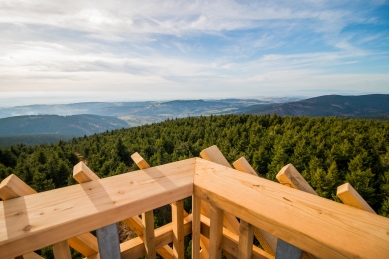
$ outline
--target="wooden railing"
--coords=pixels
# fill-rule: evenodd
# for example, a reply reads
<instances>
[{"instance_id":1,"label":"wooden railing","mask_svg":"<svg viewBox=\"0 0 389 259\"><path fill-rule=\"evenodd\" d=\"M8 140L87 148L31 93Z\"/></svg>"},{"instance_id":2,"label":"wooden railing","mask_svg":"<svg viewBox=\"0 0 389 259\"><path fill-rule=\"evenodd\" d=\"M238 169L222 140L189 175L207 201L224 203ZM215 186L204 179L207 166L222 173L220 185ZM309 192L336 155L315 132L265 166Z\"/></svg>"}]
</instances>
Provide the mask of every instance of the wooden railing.
<instances>
[{"instance_id":1,"label":"wooden railing","mask_svg":"<svg viewBox=\"0 0 389 259\"><path fill-rule=\"evenodd\" d=\"M229 258L389 258L389 219L377 215L348 183L338 188L338 196L349 206L319 197L292 165L285 166L277 176L280 184L259 177L243 157L234 163L234 170L218 149L214 146L200 152L203 158L194 158L150 168L145 160L137 153L132 156L141 170L107 178L101 180L82 162L75 166L73 176L80 184L41 193L37 193L13 174L0 184L0 244L0 258L40 258L34 251L52 244L55 258L70 258L69 245L87 258L155 258L157 253L164 258L184 258L184 236L192 234L192 258L221 258L222 253ZM154 230L152 210L170 203L172 207L172 222ZM116 223L122 221L139 236L119 244ZM192 196L192 214L184 212L182 199ZM260 247L252 245L254 237L259 241ZM95 229L98 237L91 234Z\"/></svg>"}]
</instances>

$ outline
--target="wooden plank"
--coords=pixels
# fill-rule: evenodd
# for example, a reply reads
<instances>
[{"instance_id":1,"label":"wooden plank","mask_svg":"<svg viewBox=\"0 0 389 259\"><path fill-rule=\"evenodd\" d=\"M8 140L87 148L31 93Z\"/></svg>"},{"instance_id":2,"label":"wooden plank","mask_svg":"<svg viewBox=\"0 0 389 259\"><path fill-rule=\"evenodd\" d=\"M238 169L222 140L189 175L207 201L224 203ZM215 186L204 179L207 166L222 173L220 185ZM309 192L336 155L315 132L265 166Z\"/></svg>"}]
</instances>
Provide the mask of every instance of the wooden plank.
<instances>
[{"instance_id":1,"label":"wooden plank","mask_svg":"<svg viewBox=\"0 0 389 259\"><path fill-rule=\"evenodd\" d=\"M337 195L342 202L347 205L360 209L376 214L376 213L370 206L359 194L349 183L345 183L337 188Z\"/></svg>"},{"instance_id":2,"label":"wooden plank","mask_svg":"<svg viewBox=\"0 0 389 259\"><path fill-rule=\"evenodd\" d=\"M54 257L56 259L71 259L71 257L69 245L67 240L65 240L55 244L52 246Z\"/></svg>"},{"instance_id":3,"label":"wooden plank","mask_svg":"<svg viewBox=\"0 0 389 259\"><path fill-rule=\"evenodd\" d=\"M224 251L228 251L231 255L236 257L238 256L238 252L239 236L235 234L229 230L225 228L223 228L223 246L222 246ZM252 257L250 258L257 259L264 259L266 258L271 259L275 259L274 255L272 255L261 249L253 245L252 248ZM210 219L202 215L201 216L201 231L202 237L206 238L209 237L210 233ZM207 257L205 258L209 258L211 257Z\"/></svg>"},{"instance_id":4,"label":"wooden plank","mask_svg":"<svg viewBox=\"0 0 389 259\"><path fill-rule=\"evenodd\" d=\"M201 223L200 221L201 203L201 199L194 195L192 195L192 246L192 259L200 259L200 227Z\"/></svg>"},{"instance_id":5,"label":"wooden plank","mask_svg":"<svg viewBox=\"0 0 389 259\"><path fill-rule=\"evenodd\" d=\"M146 169L150 167L146 160L137 152L131 155L132 160L137 164L137 166L141 169Z\"/></svg>"},{"instance_id":6,"label":"wooden plank","mask_svg":"<svg viewBox=\"0 0 389 259\"><path fill-rule=\"evenodd\" d=\"M145 169L150 168L150 167L146 160L137 152L131 155L131 157L140 169ZM164 259L168 259L173 258L173 250L167 245L156 250ZM154 224L151 231L151 224L150 226L149 233L146 233L145 238L149 239L150 241L151 242L147 244L151 247L152 246L156 247L155 246L153 239L154 241ZM141 214L144 215L142 218L151 217L148 215L154 215L153 214L152 210L151 212ZM142 236L144 231L143 228L141 233L136 234L142 238ZM150 218L146 220L151 222L151 218ZM138 227L133 224L131 225L136 228ZM152 220L154 221L154 217L152 216ZM146 251L148 251L148 248L146 247ZM135 225L137 222L135 219ZM146 257L148 256L146 252ZM145 244L146 245L146 241Z\"/></svg>"},{"instance_id":7,"label":"wooden plank","mask_svg":"<svg viewBox=\"0 0 389 259\"><path fill-rule=\"evenodd\" d=\"M221 152L216 145L215 145L200 151L200 155L202 158L227 167L232 168L230 164L229 164L227 160ZM224 212L223 222L225 226L235 234L239 234L239 223L235 216L229 213ZM202 206L205 211L209 210L209 206L202 202Z\"/></svg>"},{"instance_id":8,"label":"wooden plank","mask_svg":"<svg viewBox=\"0 0 389 259\"><path fill-rule=\"evenodd\" d=\"M142 214L143 232L143 241L145 246L146 254L146 258L149 259L155 259L156 257L155 239L154 234L154 220L153 209Z\"/></svg>"},{"instance_id":9,"label":"wooden plank","mask_svg":"<svg viewBox=\"0 0 389 259\"><path fill-rule=\"evenodd\" d=\"M90 233L84 233L86 234L79 235L79 236L68 239L69 246L79 252L83 255L87 257L89 257L93 255L98 254L99 250L98 249L98 245L97 238L93 235Z\"/></svg>"},{"instance_id":10,"label":"wooden plank","mask_svg":"<svg viewBox=\"0 0 389 259\"><path fill-rule=\"evenodd\" d=\"M4 257L12 257L39 249L51 243L55 243L99 228L118 221L187 197L193 195L193 178L195 158L173 163L93 181L77 185L70 186L6 201L0 202L0 252L4 253Z\"/></svg>"},{"instance_id":11,"label":"wooden plank","mask_svg":"<svg viewBox=\"0 0 389 259\"><path fill-rule=\"evenodd\" d=\"M279 182L284 185L295 189L301 190L308 193L316 195L318 195L309 184L297 170L292 164L287 164L289 165L284 166L279 172L276 177ZM295 251L296 249L292 247L288 248L288 243L284 242L280 247L277 247L278 252L280 253L279 249L284 249L287 251ZM318 258L306 252L303 252L303 254L302 258L305 259L313 259Z\"/></svg>"},{"instance_id":12,"label":"wooden plank","mask_svg":"<svg viewBox=\"0 0 389 259\"><path fill-rule=\"evenodd\" d=\"M297 248L298 247L293 246L286 242L281 239L278 239L278 243L276 253L276 259L301 259L302 255L302 253L301 249Z\"/></svg>"},{"instance_id":13,"label":"wooden plank","mask_svg":"<svg viewBox=\"0 0 389 259\"><path fill-rule=\"evenodd\" d=\"M210 239L209 237L210 243L209 254L210 258L219 259L221 259L222 253L223 231L223 211L215 205L212 204L210 207Z\"/></svg>"},{"instance_id":14,"label":"wooden plank","mask_svg":"<svg viewBox=\"0 0 389 259\"><path fill-rule=\"evenodd\" d=\"M15 259L45 259L34 252L30 252L30 253L25 254L22 256L15 257Z\"/></svg>"},{"instance_id":15,"label":"wooden plank","mask_svg":"<svg viewBox=\"0 0 389 259\"><path fill-rule=\"evenodd\" d=\"M194 177L194 194L226 211L235 213L241 219L266 231L303 250L323 258L348 258L352 257L369 258L385 258L389 253L389 236L386 232L389 228L389 219L347 206L313 195L309 195L303 192L283 186L268 180L246 174L242 174L235 170L227 168L205 160L196 159L196 171Z\"/></svg>"},{"instance_id":16,"label":"wooden plank","mask_svg":"<svg viewBox=\"0 0 389 259\"><path fill-rule=\"evenodd\" d=\"M85 163L81 162L78 163L78 164L74 166L73 171L73 177L78 183L82 183L98 180L99 178L96 174L87 167Z\"/></svg>"},{"instance_id":17,"label":"wooden plank","mask_svg":"<svg viewBox=\"0 0 389 259\"><path fill-rule=\"evenodd\" d=\"M250 259L251 257L253 244L254 230L253 226L241 219L240 224L240 232L239 236L238 253L238 259Z\"/></svg>"},{"instance_id":18,"label":"wooden plank","mask_svg":"<svg viewBox=\"0 0 389 259\"><path fill-rule=\"evenodd\" d=\"M178 200L180 201L173 202L172 205L172 210L173 242L173 255L175 259L179 259L184 258L184 241L183 220L183 200Z\"/></svg>"},{"instance_id":19,"label":"wooden plank","mask_svg":"<svg viewBox=\"0 0 389 259\"><path fill-rule=\"evenodd\" d=\"M260 243L264 250L272 255L275 255L275 252L277 248L277 238L263 230L254 227L254 234L257 239ZM233 163L233 167L234 166L236 170L250 174L254 176L258 176L258 175L245 158L246 157L241 157Z\"/></svg>"},{"instance_id":20,"label":"wooden plank","mask_svg":"<svg viewBox=\"0 0 389 259\"><path fill-rule=\"evenodd\" d=\"M121 259L121 255L119 237L118 231L116 223L100 228L96 230L96 234L98 242L100 259Z\"/></svg>"},{"instance_id":21,"label":"wooden plank","mask_svg":"<svg viewBox=\"0 0 389 259\"><path fill-rule=\"evenodd\" d=\"M0 187L0 198L3 200L9 200L14 198L21 197L37 193L37 192L15 175L11 174L1 182Z\"/></svg>"},{"instance_id":22,"label":"wooden plank","mask_svg":"<svg viewBox=\"0 0 389 259\"><path fill-rule=\"evenodd\" d=\"M292 164L288 164L282 168L276 176L277 180L282 184L311 194L317 195L317 194L309 184L302 176Z\"/></svg>"},{"instance_id":23,"label":"wooden plank","mask_svg":"<svg viewBox=\"0 0 389 259\"><path fill-rule=\"evenodd\" d=\"M145 255L145 250L144 245L141 238L137 237L125 242L120 244L121 249L121 253L122 259L128 259L137 258L141 257ZM155 243L157 249L167 245L173 241L173 233L172 222L159 228L155 229ZM192 215L188 215L188 216L184 218L184 235L187 235L191 233L192 223Z\"/></svg>"}]
</instances>

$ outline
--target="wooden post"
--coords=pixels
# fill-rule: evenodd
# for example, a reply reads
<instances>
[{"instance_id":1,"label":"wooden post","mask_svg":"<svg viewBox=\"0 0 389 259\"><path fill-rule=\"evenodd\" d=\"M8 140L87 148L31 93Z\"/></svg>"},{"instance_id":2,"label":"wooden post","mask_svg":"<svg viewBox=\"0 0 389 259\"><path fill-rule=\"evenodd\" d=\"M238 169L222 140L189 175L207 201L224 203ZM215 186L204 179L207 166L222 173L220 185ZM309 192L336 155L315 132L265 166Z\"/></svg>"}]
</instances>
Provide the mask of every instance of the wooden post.
<instances>
[{"instance_id":1,"label":"wooden post","mask_svg":"<svg viewBox=\"0 0 389 259\"><path fill-rule=\"evenodd\" d=\"M142 214L142 221L144 217L144 219L149 222L147 234L146 232L144 232L145 237L144 238L149 240L148 245L150 249L151 253L150 254L151 257L145 257L148 258L155 258L155 251L150 247L153 246L155 247L154 236L154 220L153 211L150 212ZM131 155L132 160L135 162L140 169L145 169L150 168L150 166L144 158L137 152L135 152L135 153ZM161 248L155 250L165 259L168 259L173 258L173 250L167 245L166 245ZM151 227L151 221L153 222ZM146 242L145 245L146 247ZM147 252L147 247L146 250Z\"/></svg>"},{"instance_id":2,"label":"wooden post","mask_svg":"<svg viewBox=\"0 0 389 259\"><path fill-rule=\"evenodd\" d=\"M209 239L210 241L209 258L216 259L221 259L222 253L223 231L223 210L212 204L211 203L210 210L210 237Z\"/></svg>"},{"instance_id":3,"label":"wooden post","mask_svg":"<svg viewBox=\"0 0 389 259\"><path fill-rule=\"evenodd\" d=\"M99 251L100 259L121 259L119 236L118 232L117 225L116 223L109 225L96 230L96 233L99 247Z\"/></svg>"},{"instance_id":4,"label":"wooden post","mask_svg":"<svg viewBox=\"0 0 389 259\"><path fill-rule=\"evenodd\" d=\"M266 252L267 252L272 255L275 255L275 253L277 246L277 238L263 230L254 227L254 234L257 239ZM234 166L236 170L250 174L255 176L259 176L258 175L245 158L246 157L241 157L233 163L233 167Z\"/></svg>"},{"instance_id":5,"label":"wooden post","mask_svg":"<svg viewBox=\"0 0 389 259\"><path fill-rule=\"evenodd\" d=\"M200 259L200 226L201 224L200 219L201 203L201 199L194 195L192 195L192 259Z\"/></svg>"},{"instance_id":6,"label":"wooden post","mask_svg":"<svg viewBox=\"0 0 389 259\"><path fill-rule=\"evenodd\" d=\"M276 176L277 180L282 184L286 186L306 192L314 195L318 195L305 179L303 177L292 164L288 164L282 168ZM318 258L311 254L304 251L302 255L303 259L313 259ZM288 249L285 241L282 241L285 243L282 243L281 247L282 247L288 251L295 251L292 248ZM277 252L278 250L279 249L277 245Z\"/></svg>"},{"instance_id":7,"label":"wooden post","mask_svg":"<svg viewBox=\"0 0 389 259\"><path fill-rule=\"evenodd\" d=\"M55 259L71 259L71 256L68 242L69 241L65 240L63 241L62 241L53 245L52 247Z\"/></svg>"},{"instance_id":8,"label":"wooden post","mask_svg":"<svg viewBox=\"0 0 389 259\"><path fill-rule=\"evenodd\" d=\"M251 259L253 243L253 236L254 229L252 225L248 223L241 219L240 224L239 244L238 247L238 259Z\"/></svg>"},{"instance_id":9,"label":"wooden post","mask_svg":"<svg viewBox=\"0 0 389 259\"><path fill-rule=\"evenodd\" d=\"M142 222L144 227L143 230L144 239L143 239L145 247L146 253L146 258L149 259L155 259L156 257L155 239L154 232L154 221L153 210L141 214L143 215L142 216Z\"/></svg>"},{"instance_id":10,"label":"wooden post","mask_svg":"<svg viewBox=\"0 0 389 259\"><path fill-rule=\"evenodd\" d=\"M184 241L183 220L183 201L181 200L173 203L172 204L172 214L173 242L173 255L175 259L179 259L184 258Z\"/></svg>"},{"instance_id":11,"label":"wooden post","mask_svg":"<svg viewBox=\"0 0 389 259\"><path fill-rule=\"evenodd\" d=\"M337 188L337 195L344 204L348 205L376 214L376 213L370 206L359 194L349 183L345 183Z\"/></svg>"}]
</instances>

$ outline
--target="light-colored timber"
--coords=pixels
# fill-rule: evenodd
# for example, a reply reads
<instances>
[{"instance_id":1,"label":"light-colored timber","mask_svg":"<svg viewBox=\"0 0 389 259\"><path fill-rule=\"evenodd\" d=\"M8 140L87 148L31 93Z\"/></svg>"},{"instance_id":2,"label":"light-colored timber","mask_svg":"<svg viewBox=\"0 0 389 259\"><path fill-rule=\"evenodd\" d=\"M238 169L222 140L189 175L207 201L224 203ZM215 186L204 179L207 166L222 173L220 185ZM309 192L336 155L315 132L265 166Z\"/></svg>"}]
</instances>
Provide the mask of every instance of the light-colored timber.
<instances>
[{"instance_id":1,"label":"light-colored timber","mask_svg":"<svg viewBox=\"0 0 389 259\"><path fill-rule=\"evenodd\" d=\"M221 259L222 255L223 232L223 211L218 207L214 205L211 205L210 208L210 240L209 257L215 259Z\"/></svg>"},{"instance_id":2,"label":"light-colored timber","mask_svg":"<svg viewBox=\"0 0 389 259\"><path fill-rule=\"evenodd\" d=\"M33 194L36 194L37 192L15 175L11 174L0 183L0 198L3 200L8 200Z\"/></svg>"},{"instance_id":3,"label":"light-colored timber","mask_svg":"<svg viewBox=\"0 0 389 259\"><path fill-rule=\"evenodd\" d=\"M386 258L389 253L389 219L358 209L338 203L266 180L250 174L243 174L229 166L225 166L202 159L195 158L101 179L96 179L90 182L17 198L0 202L0 254L3 259L19 258L27 258L31 251L59 242L65 245L66 239L125 220L142 235L120 244L120 253L115 258L138 258L146 255L145 243L143 233L149 230L137 215L171 203L178 202L187 197L192 196L193 202L192 213L184 218L181 227L184 236L192 233L193 247L201 259L220 258L221 250L229 258L251 258L262 258L275 259L273 255L255 246L251 246L243 239L253 237L244 231L243 224L252 225L282 240L279 248L283 253L287 249L281 249L283 241L320 258ZM155 247L157 251L173 242L174 236L178 236L178 224L181 220L173 218L173 222L154 230ZM236 232L222 220L223 211L228 212L231 216L240 218L242 226L240 231ZM109 244L102 252L89 255L86 259L97 259L104 253L105 258L111 258L115 251L108 251L113 247ZM170 247L163 256L169 259L173 258L173 251ZM182 210L172 211L177 217L188 214ZM195 236L200 237L200 248L195 249ZM248 171L248 163L241 170ZM208 204L207 208L202 207L201 203ZM277 258L282 256L277 249ZM117 232L111 236L117 238ZM12 193L7 186L7 193ZM84 239L86 245L90 240ZM102 234L103 238L110 235ZM210 215L211 219L203 215ZM177 254L176 258L183 258Z\"/></svg>"},{"instance_id":4,"label":"light-colored timber","mask_svg":"<svg viewBox=\"0 0 389 259\"><path fill-rule=\"evenodd\" d=\"M238 247L238 259L250 259L252 254L253 241L254 233L254 229L252 225L248 223L241 219L240 224L239 244Z\"/></svg>"},{"instance_id":5,"label":"light-colored timber","mask_svg":"<svg viewBox=\"0 0 389 259\"><path fill-rule=\"evenodd\" d=\"M239 236L229 230L225 228L223 228L223 243L222 247L224 251L228 251L231 255L236 257L238 256L238 252ZM252 250L252 258L259 259L275 259L274 255L272 255L261 249L253 245ZM202 236L206 237L205 238L210 236L210 219L202 215L201 216L201 230ZM210 257L205 257L208 258Z\"/></svg>"},{"instance_id":6,"label":"light-colored timber","mask_svg":"<svg viewBox=\"0 0 389 259\"><path fill-rule=\"evenodd\" d=\"M282 168L276 176L277 180L282 184L311 194L317 195L317 194L309 184L302 176L292 164L288 164Z\"/></svg>"},{"instance_id":7,"label":"light-colored timber","mask_svg":"<svg viewBox=\"0 0 389 259\"><path fill-rule=\"evenodd\" d=\"M275 255L275 253L277 246L277 238L263 230L258 228L254 227L254 234L257 239L266 252L271 253L269 254ZM245 157L241 157L233 163L233 165L236 170L250 174L254 176L258 176L258 175L248 162Z\"/></svg>"},{"instance_id":8,"label":"light-colored timber","mask_svg":"<svg viewBox=\"0 0 389 259\"><path fill-rule=\"evenodd\" d=\"M83 162L79 162L78 164L74 166L73 171L73 178L79 183L83 183L91 181L98 180L99 178L94 172L90 170L88 166Z\"/></svg>"},{"instance_id":9,"label":"light-colored timber","mask_svg":"<svg viewBox=\"0 0 389 259\"><path fill-rule=\"evenodd\" d=\"M360 195L349 183L345 183L337 188L337 195L342 202L347 205L357 208L376 214L376 213L370 206Z\"/></svg>"},{"instance_id":10,"label":"light-colored timber","mask_svg":"<svg viewBox=\"0 0 389 259\"><path fill-rule=\"evenodd\" d=\"M153 210L151 210L146 212L142 213L143 233L144 238L143 239L146 251L146 259L155 259L156 257L155 241L154 230L154 217Z\"/></svg>"},{"instance_id":11,"label":"light-colored timber","mask_svg":"<svg viewBox=\"0 0 389 259\"><path fill-rule=\"evenodd\" d=\"M144 158L137 152L131 155L132 160L137 164L137 166L141 169L146 169L150 167L150 166Z\"/></svg>"},{"instance_id":12,"label":"light-colored timber","mask_svg":"<svg viewBox=\"0 0 389 259\"><path fill-rule=\"evenodd\" d=\"M93 181L14 199L2 202L0 209L0 251L4 253L4 257L12 257L44 247L47 243L47 236L54 243L94 230L121 220L193 195L193 176L195 159L189 159L173 163ZM28 213L17 214L27 210ZM34 242L27 242L34 238Z\"/></svg>"},{"instance_id":13,"label":"light-colored timber","mask_svg":"<svg viewBox=\"0 0 389 259\"><path fill-rule=\"evenodd\" d=\"M52 246L54 257L57 259L71 259L71 257L69 245L67 240L66 240L59 242L55 244Z\"/></svg>"},{"instance_id":14,"label":"light-colored timber","mask_svg":"<svg viewBox=\"0 0 389 259\"><path fill-rule=\"evenodd\" d=\"M183 211L184 209L183 204L183 200L178 200L180 201L173 202L172 205L172 216L173 238L173 256L175 259L179 259L184 258L184 238Z\"/></svg>"},{"instance_id":15,"label":"light-colored timber","mask_svg":"<svg viewBox=\"0 0 389 259\"><path fill-rule=\"evenodd\" d=\"M200 234L201 236L200 227L201 223L200 221L201 203L201 199L194 195L192 195L192 246L192 259L200 259Z\"/></svg>"},{"instance_id":16,"label":"light-colored timber","mask_svg":"<svg viewBox=\"0 0 389 259\"><path fill-rule=\"evenodd\" d=\"M389 253L389 236L386 232L389 228L389 219L349 207L314 195L310 195L295 189L280 185L271 181L246 174L242 174L235 170L227 168L204 160L196 159L196 171L194 179L194 194L224 210L234 214L245 221L262 229L305 251L322 258L348 258L352 257L367 258L386 258ZM262 204L256 207L255 204ZM375 233L370 235L366 233Z\"/></svg>"}]
</instances>

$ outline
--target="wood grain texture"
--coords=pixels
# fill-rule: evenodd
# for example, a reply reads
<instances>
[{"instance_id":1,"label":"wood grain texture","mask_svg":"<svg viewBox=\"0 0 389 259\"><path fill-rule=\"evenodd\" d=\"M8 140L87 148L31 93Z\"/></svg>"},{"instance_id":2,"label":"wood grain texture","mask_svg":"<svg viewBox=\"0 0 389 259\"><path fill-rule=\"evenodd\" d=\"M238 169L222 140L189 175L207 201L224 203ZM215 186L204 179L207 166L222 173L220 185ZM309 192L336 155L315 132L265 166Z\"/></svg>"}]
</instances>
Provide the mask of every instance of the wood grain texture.
<instances>
[{"instance_id":1,"label":"wood grain texture","mask_svg":"<svg viewBox=\"0 0 389 259\"><path fill-rule=\"evenodd\" d=\"M0 202L0 252L4 253L4 257L12 257L39 249L51 243L55 243L99 228L118 221L190 196L193 194L193 176L195 159L189 159L173 163L93 181L14 199L7 201Z\"/></svg>"},{"instance_id":2,"label":"wood grain texture","mask_svg":"<svg viewBox=\"0 0 389 259\"><path fill-rule=\"evenodd\" d=\"M179 200L179 201L174 202L171 204L172 208L172 216L173 238L173 256L175 259L179 259L184 258L184 232L183 227L184 229L183 222L183 200Z\"/></svg>"},{"instance_id":3,"label":"wood grain texture","mask_svg":"<svg viewBox=\"0 0 389 259\"><path fill-rule=\"evenodd\" d=\"M238 253L238 259L250 259L251 257L253 244L254 230L253 226L241 219L240 224L240 232L239 236Z\"/></svg>"},{"instance_id":4,"label":"wood grain texture","mask_svg":"<svg viewBox=\"0 0 389 259\"><path fill-rule=\"evenodd\" d=\"M154 217L153 210L150 210L150 211L142 213L143 233L143 241L145 246L146 254L146 259L155 259L156 257L155 239L154 234Z\"/></svg>"},{"instance_id":5,"label":"wood grain texture","mask_svg":"<svg viewBox=\"0 0 389 259\"><path fill-rule=\"evenodd\" d=\"M56 259L71 259L71 257L69 245L67 240L65 240L55 244L52 246L54 257Z\"/></svg>"},{"instance_id":6,"label":"wood grain texture","mask_svg":"<svg viewBox=\"0 0 389 259\"><path fill-rule=\"evenodd\" d=\"M74 166L73 171L73 177L78 183L82 183L89 182L94 180L98 180L99 178L96 174L87 167L85 163L81 162L78 163L78 164Z\"/></svg>"},{"instance_id":7,"label":"wood grain texture","mask_svg":"<svg viewBox=\"0 0 389 259\"><path fill-rule=\"evenodd\" d=\"M192 195L192 246L192 259L200 259L200 227L201 223L200 221L201 203L201 199L194 195Z\"/></svg>"},{"instance_id":8,"label":"wood grain texture","mask_svg":"<svg viewBox=\"0 0 389 259\"><path fill-rule=\"evenodd\" d=\"M263 230L254 227L254 234L257 239L266 252L271 253L269 254L275 255L275 253L277 246L277 238ZM258 176L258 175L245 158L246 157L241 157L233 163L233 167L234 166L236 170L250 174L254 176Z\"/></svg>"},{"instance_id":9,"label":"wood grain texture","mask_svg":"<svg viewBox=\"0 0 389 259\"><path fill-rule=\"evenodd\" d=\"M277 184L268 180L241 173L235 170L227 168L204 160L196 159L196 171L194 179L194 194L226 211L232 212L241 219L266 231L303 250L323 258L348 258L352 257L369 258L386 258L389 253L389 219L369 213L313 195L309 195L303 192Z\"/></svg>"},{"instance_id":10,"label":"wood grain texture","mask_svg":"<svg viewBox=\"0 0 389 259\"><path fill-rule=\"evenodd\" d=\"M223 228L223 251L228 251L228 253L235 257L239 256L238 255L238 252L239 236L229 230L225 228ZM253 245L252 248L252 258L264 259L266 258L271 259L275 259L274 255L272 255L261 249ZM201 235L204 239L205 238L209 237L210 233L210 219L202 215L201 216ZM208 258L210 257L205 257Z\"/></svg>"},{"instance_id":11,"label":"wood grain texture","mask_svg":"<svg viewBox=\"0 0 389 259\"><path fill-rule=\"evenodd\" d=\"M69 246L79 252L83 255L87 257L97 254L98 254L99 250L98 249L98 245L97 238L93 235L90 233L84 233L86 234L79 235L79 236L68 239Z\"/></svg>"},{"instance_id":12,"label":"wood grain texture","mask_svg":"<svg viewBox=\"0 0 389 259\"><path fill-rule=\"evenodd\" d=\"M3 200L9 200L14 198L21 197L37 193L37 192L15 175L11 174L1 182L0 187L0 198Z\"/></svg>"},{"instance_id":13,"label":"wood grain texture","mask_svg":"<svg viewBox=\"0 0 389 259\"><path fill-rule=\"evenodd\" d=\"M99 252L100 259L121 259L121 255L119 237L118 231L116 223L100 228L96 230L96 235L98 240Z\"/></svg>"},{"instance_id":14,"label":"wood grain texture","mask_svg":"<svg viewBox=\"0 0 389 259\"><path fill-rule=\"evenodd\" d=\"M309 184L302 176L292 164L288 164L282 168L276 176L277 180L282 184L311 194L317 195L317 194Z\"/></svg>"},{"instance_id":15,"label":"wood grain texture","mask_svg":"<svg viewBox=\"0 0 389 259\"><path fill-rule=\"evenodd\" d=\"M131 155L132 160L137 164L137 166L141 169L145 169L150 167L146 160L137 152Z\"/></svg>"},{"instance_id":16,"label":"wood grain texture","mask_svg":"<svg viewBox=\"0 0 389 259\"><path fill-rule=\"evenodd\" d=\"M209 238L210 242L209 255L210 258L219 259L221 259L222 254L223 232L223 211L215 205L212 204L210 207L210 233Z\"/></svg>"},{"instance_id":17,"label":"wood grain texture","mask_svg":"<svg viewBox=\"0 0 389 259\"><path fill-rule=\"evenodd\" d=\"M347 205L360 209L376 214L376 213L370 206L359 194L349 183L345 183L337 188L337 195L342 202Z\"/></svg>"},{"instance_id":18,"label":"wood grain texture","mask_svg":"<svg viewBox=\"0 0 389 259\"><path fill-rule=\"evenodd\" d=\"M141 257L145 255L145 250L144 245L141 238L137 237L125 242L120 244L121 249L121 253L122 259L128 259L137 258ZM172 222L159 228L155 229L155 243L157 249L167 245L173 241L173 235ZM184 218L184 235L187 235L191 233L192 223L192 215L188 215L188 216Z\"/></svg>"}]
</instances>

